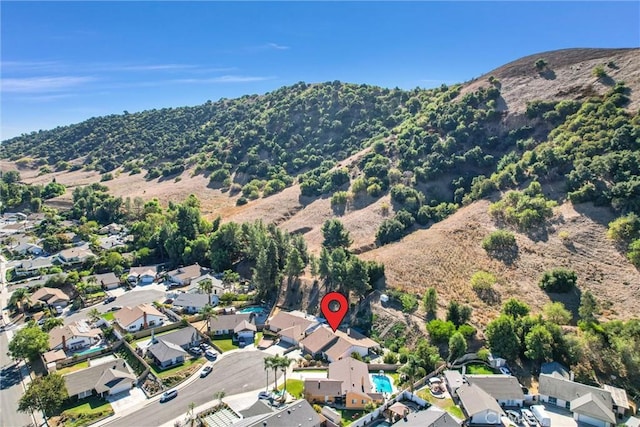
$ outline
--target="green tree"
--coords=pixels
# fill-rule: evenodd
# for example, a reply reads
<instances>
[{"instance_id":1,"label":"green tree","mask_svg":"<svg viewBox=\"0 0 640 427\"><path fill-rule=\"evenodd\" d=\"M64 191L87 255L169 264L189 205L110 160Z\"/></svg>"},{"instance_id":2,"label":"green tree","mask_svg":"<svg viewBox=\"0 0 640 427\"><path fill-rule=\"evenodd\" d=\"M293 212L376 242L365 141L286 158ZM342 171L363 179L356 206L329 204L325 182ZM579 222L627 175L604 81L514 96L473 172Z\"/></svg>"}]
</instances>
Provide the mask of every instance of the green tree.
<instances>
[{"instance_id":1,"label":"green tree","mask_svg":"<svg viewBox=\"0 0 640 427\"><path fill-rule=\"evenodd\" d=\"M437 310L437 290L433 287L429 287L426 291L423 299L423 303L424 309L428 317L432 317L431 318L435 317Z\"/></svg>"},{"instance_id":2,"label":"green tree","mask_svg":"<svg viewBox=\"0 0 640 427\"><path fill-rule=\"evenodd\" d=\"M213 283L211 279L204 279L198 283L198 287L200 291L207 294L208 296L208 304L211 304L211 294L213 290Z\"/></svg>"},{"instance_id":3,"label":"green tree","mask_svg":"<svg viewBox=\"0 0 640 427\"><path fill-rule=\"evenodd\" d=\"M547 62L544 58L540 58L535 62L535 66L538 71L542 71L547 66Z\"/></svg>"},{"instance_id":4,"label":"green tree","mask_svg":"<svg viewBox=\"0 0 640 427\"><path fill-rule=\"evenodd\" d=\"M559 325L565 325L569 323L572 319L572 315L570 311L566 309L564 305L560 302L548 302L543 308L544 317L549 321Z\"/></svg>"},{"instance_id":5,"label":"green tree","mask_svg":"<svg viewBox=\"0 0 640 427\"><path fill-rule=\"evenodd\" d=\"M465 337L459 332L455 332L449 340L449 360L453 361L467 353L467 343Z\"/></svg>"},{"instance_id":6,"label":"green tree","mask_svg":"<svg viewBox=\"0 0 640 427\"><path fill-rule=\"evenodd\" d=\"M340 248L346 249L351 245L352 241L348 232L340 221L336 219L332 219L325 221L322 227L323 241L323 247L330 250Z\"/></svg>"},{"instance_id":7,"label":"green tree","mask_svg":"<svg viewBox=\"0 0 640 427\"><path fill-rule=\"evenodd\" d=\"M556 268L544 272L538 283L540 288L547 292L551 292L564 293L568 292L576 286L577 278L575 271L564 268Z\"/></svg>"},{"instance_id":8,"label":"green tree","mask_svg":"<svg viewBox=\"0 0 640 427\"><path fill-rule=\"evenodd\" d=\"M9 343L9 354L15 359L27 359L31 361L36 360L39 356L41 354L47 351L49 347L49 338L47 333L42 331L37 325L28 325L28 326L16 331L12 339Z\"/></svg>"},{"instance_id":9,"label":"green tree","mask_svg":"<svg viewBox=\"0 0 640 427\"><path fill-rule=\"evenodd\" d=\"M494 354L501 356L509 360L515 360L520 351L520 342L515 330L514 322L512 318L506 315L502 315L488 323L485 333L491 350Z\"/></svg>"},{"instance_id":10,"label":"green tree","mask_svg":"<svg viewBox=\"0 0 640 427\"><path fill-rule=\"evenodd\" d=\"M348 292L352 292L359 297L364 297L370 289L368 268L365 262L354 256L351 256L347 263L347 268L345 282L345 287Z\"/></svg>"},{"instance_id":11,"label":"green tree","mask_svg":"<svg viewBox=\"0 0 640 427\"><path fill-rule=\"evenodd\" d=\"M23 312L25 311L25 307L29 305L30 301L30 294L28 288L16 288L12 294L9 301L9 305L17 307Z\"/></svg>"},{"instance_id":12,"label":"green tree","mask_svg":"<svg viewBox=\"0 0 640 427\"><path fill-rule=\"evenodd\" d=\"M421 366L420 361L414 356L409 356L406 364L399 369L399 372L404 375L409 383L410 390L413 392L415 383L419 378L424 377L426 373L425 369Z\"/></svg>"},{"instance_id":13,"label":"green tree","mask_svg":"<svg viewBox=\"0 0 640 427\"><path fill-rule=\"evenodd\" d=\"M535 325L525 337L525 356L537 363L540 363L544 361L548 361L552 359L554 341L552 335L544 325Z\"/></svg>"},{"instance_id":14,"label":"green tree","mask_svg":"<svg viewBox=\"0 0 640 427\"><path fill-rule=\"evenodd\" d=\"M598 314L598 304L596 299L594 295L589 291L584 291L581 296L579 308L578 313L581 320L586 323L597 323L596 315Z\"/></svg>"},{"instance_id":15,"label":"green tree","mask_svg":"<svg viewBox=\"0 0 640 427\"><path fill-rule=\"evenodd\" d=\"M45 418L56 413L68 397L68 393L66 387L65 382L62 376L56 373L52 373L46 376L34 378L29 384L24 394L20 399L18 403L18 411L23 412L30 412L41 411L45 414Z\"/></svg>"},{"instance_id":16,"label":"green tree","mask_svg":"<svg viewBox=\"0 0 640 427\"><path fill-rule=\"evenodd\" d=\"M454 324L449 321L445 321L438 319L434 319L427 323L427 330L431 339L432 343L446 343L455 332L456 328Z\"/></svg>"},{"instance_id":17,"label":"green tree","mask_svg":"<svg viewBox=\"0 0 640 427\"><path fill-rule=\"evenodd\" d=\"M42 326L42 330L45 332L48 332L55 328L55 327L64 325L64 322L62 318L54 317L49 317L51 318L47 318Z\"/></svg>"},{"instance_id":18,"label":"green tree","mask_svg":"<svg viewBox=\"0 0 640 427\"><path fill-rule=\"evenodd\" d=\"M282 371L284 375L283 382L284 386L283 387L283 399L286 399L286 389L287 385L286 383L287 371L293 360L288 358L287 356L283 356L278 358L279 359L277 363L278 364L278 368Z\"/></svg>"},{"instance_id":19,"label":"green tree","mask_svg":"<svg viewBox=\"0 0 640 427\"><path fill-rule=\"evenodd\" d=\"M271 356L265 356L263 360L263 366L266 373L266 378L267 384L266 391L268 391L269 381L269 370L274 368L273 367L273 357Z\"/></svg>"},{"instance_id":20,"label":"green tree","mask_svg":"<svg viewBox=\"0 0 640 427\"><path fill-rule=\"evenodd\" d=\"M289 283L290 283L301 274L304 270L305 264L297 248L293 247L289 252L287 256L285 267L285 274L287 275Z\"/></svg>"},{"instance_id":21,"label":"green tree","mask_svg":"<svg viewBox=\"0 0 640 427\"><path fill-rule=\"evenodd\" d=\"M507 315L514 319L520 318L528 315L530 311L530 307L525 303L521 301L516 298L511 298L505 302L502 309L502 313Z\"/></svg>"},{"instance_id":22,"label":"green tree","mask_svg":"<svg viewBox=\"0 0 640 427\"><path fill-rule=\"evenodd\" d=\"M199 312L199 313L203 318L206 322L207 326L207 334L210 335L211 333L211 328L210 321L211 319L215 319L217 316L215 312L215 309L209 304L207 304L201 308Z\"/></svg>"},{"instance_id":23,"label":"green tree","mask_svg":"<svg viewBox=\"0 0 640 427\"><path fill-rule=\"evenodd\" d=\"M87 312L87 316L91 322L95 323L96 322L101 318L101 315L99 311L95 308L96 307L92 308Z\"/></svg>"}]
</instances>

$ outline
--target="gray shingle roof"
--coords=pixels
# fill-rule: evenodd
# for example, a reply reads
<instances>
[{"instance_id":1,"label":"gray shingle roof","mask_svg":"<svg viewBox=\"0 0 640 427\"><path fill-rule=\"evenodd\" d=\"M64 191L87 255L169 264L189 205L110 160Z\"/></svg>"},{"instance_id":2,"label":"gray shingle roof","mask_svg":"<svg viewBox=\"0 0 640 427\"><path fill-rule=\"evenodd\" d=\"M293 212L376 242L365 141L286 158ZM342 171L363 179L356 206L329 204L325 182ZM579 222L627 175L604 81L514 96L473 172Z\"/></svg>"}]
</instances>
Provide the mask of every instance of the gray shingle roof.
<instances>
[{"instance_id":1,"label":"gray shingle roof","mask_svg":"<svg viewBox=\"0 0 640 427\"><path fill-rule=\"evenodd\" d=\"M69 396L74 396L82 392L89 390L95 390L99 392L106 391L115 384L114 380L119 379L119 381L126 379L131 379L135 380L135 377L130 370L123 359L117 359L113 361L70 373L63 376ZM105 374L108 370L109 373Z\"/></svg>"},{"instance_id":2,"label":"gray shingle roof","mask_svg":"<svg viewBox=\"0 0 640 427\"><path fill-rule=\"evenodd\" d=\"M162 362L173 359L182 355L188 354L187 352L177 345L170 342L163 341L159 341L148 348L148 352L149 352L158 360L162 363Z\"/></svg>"},{"instance_id":3,"label":"gray shingle roof","mask_svg":"<svg viewBox=\"0 0 640 427\"><path fill-rule=\"evenodd\" d=\"M406 416L406 420L399 423L400 427L451 427L461 425L453 417L446 412L432 405L428 410L410 413Z\"/></svg>"},{"instance_id":4,"label":"gray shingle roof","mask_svg":"<svg viewBox=\"0 0 640 427\"><path fill-rule=\"evenodd\" d=\"M282 426L293 427L301 426L308 427L312 427L319 426L321 422L321 418L315 411L311 405L305 400L299 400L278 411L268 415L247 419L247 423L240 422L234 425L245 427L284 427Z\"/></svg>"},{"instance_id":5,"label":"gray shingle roof","mask_svg":"<svg viewBox=\"0 0 640 427\"><path fill-rule=\"evenodd\" d=\"M494 412L502 416L504 413L501 407L493 397L476 385L464 384L456 391L466 412L469 417L487 410Z\"/></svg>"},{"instance_id":6,"label":"gray shingle roof","mask_svg":"<svg viewBox=\"0 0 640 427\"><path fill-rule=\"evenodd\" d=\"M163 341L167 342L183 347L195 341L200 341L201 337L193 326L186 326L188 327L181 328L155 338L158 341Z\"/></svg>"},{"instance_id":7,"label":"gray shingle roof","mask_svg":"<svg viewBox=\"0 0 640 427\"><path fill-rule=\"evenodd\" d=\"M517 378L509 375L466 375L467 381L471 384L476 384L495 399L498 400L524 400L524 394Z\"/></svg>"},{"instance_id":8,"label":"gray shingle roof","mask_svg":"<svg viewBox=\"0 0 640 427\"><path fill-rule=\"evenodd\" d=\"M177 307L193 307L199 309L205 306L209 302L207 294L189 293L182 293L174 300L173 305Z\"/></svg>"},{"instance_id":9,"label":"gray shingle roof","mask_svg":"<svg viewBox=\"0 0 640 427\"><path fill-rule=\"evenodd\" d=\"M217 318L210 319L211 331L221 330L232 330L243 321L248 321L253 322L253 317L252 319L251 313L235 313L237 314L222 315L218 315Z\"/></svg>"},{"instance_id":10,"label":"gray shingle roof","mask_svg":"<svg viewBox=\"0 0 640 427\"><path fill-rule=\"evenodd\" d=\"M587 394L575 399L571 401L570 408L571 411L576 413L585 415L614 424L616 423L616 419L611 409L597 396L592 393L587 393Z\"/></svg>"}]
</instances>

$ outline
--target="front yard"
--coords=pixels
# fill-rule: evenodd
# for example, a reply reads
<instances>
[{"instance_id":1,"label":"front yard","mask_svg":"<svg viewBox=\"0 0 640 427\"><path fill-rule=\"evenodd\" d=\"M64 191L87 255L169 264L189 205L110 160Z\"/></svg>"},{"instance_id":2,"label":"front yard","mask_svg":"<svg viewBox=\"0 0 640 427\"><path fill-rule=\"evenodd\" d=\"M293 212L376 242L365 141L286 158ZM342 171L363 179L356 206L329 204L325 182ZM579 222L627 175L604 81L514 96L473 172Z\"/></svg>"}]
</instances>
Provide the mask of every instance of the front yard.
<instances>
[{"instance_id":1,"label":"front yard","mask_svg":"<svg viewBox=\"0 0 640 427\"><path fill-rule=\"evenodd\" d=\"M109 312L104 313L99 316L107 321L113 321L114 319L114 312L109 311Z\"/></svg>"},{"instance_id":2,"label":"front yard","mask_svg":"<svg viewBox=\"0 0 640 427\"><path fill-rule=\"evenodd\" d=\"M59 418L57 416L58 426L71 427L81 427L90 425L101 419L105 418L114 414L111 404L105 400L96 396L94 396L63 406Z\"/></svg>"},{"instance_id":3,"label":"front yard","mask_svg":"<svg viewBox=\"0 0 640 427\"><path fill-rule=\"evenodd\" d=\"M467 374L478 375L490 375L494 374L493 370L483 365L479 364L470 364L466 366L466 372Z\"/></svg>"},{"instance_id":4,"label":"front yard","mask_svg":"<svg viewBox=\"0 0 640 427\"><path fill-rule=\"evenodd\" d=\"M302 380L292 379L287 379L286 382L287 393L291 395L296 398L302 398L303 396L304 383ZM278 390L283 390L284 386L282 383L278 388Z\"/></svg>"},{"instance_id":5,"label":"front yard","mask_svg":"<svg viewBox=\"0 0 640 427\"><path fill-rule=\"evenodd\" d=\"M221 338L213 336L215 337L210 340L223 352L225 352L240 348L238 346L232 342L232 338L229 336L225 336Z\"/></svg>"},{"instance_id":6,"label":"front yard","mask_svg":"<svg viewBox=\"0 0 640 427\"><path fill-rule=\"evenodd\" d=\"M160 379L165 386L169 388L179 383L190 376L198 370L205 362L204 358L201 357L196 359L194 358L187 360L182 364L174 367L162 370L154 363L149 364L154 375Z\"/></svg>"}]
</instances>

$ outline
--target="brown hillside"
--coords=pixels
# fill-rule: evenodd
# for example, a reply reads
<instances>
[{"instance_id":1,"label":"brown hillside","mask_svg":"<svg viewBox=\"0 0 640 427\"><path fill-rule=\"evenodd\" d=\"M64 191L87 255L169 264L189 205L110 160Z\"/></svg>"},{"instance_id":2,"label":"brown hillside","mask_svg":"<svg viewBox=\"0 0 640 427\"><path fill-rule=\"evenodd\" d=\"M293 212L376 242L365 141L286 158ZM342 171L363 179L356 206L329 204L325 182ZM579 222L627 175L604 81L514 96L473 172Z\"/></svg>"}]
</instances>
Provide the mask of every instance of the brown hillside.
<instances>
[{"instance_id":1,"label":"brown hillside","mask_svg":"<svg viewBox=\"0 0 640 427\"><path fill-rule=\"evenodd\" d=\"M463 88L461 95L474 91L483 86L490 86L488 79L491 75L498 79L501 85L501 93L505 103L501 107L513 114L525 112L527 102L535 100L556 100L571 99L580 100L595 94L604 94L615 82L624 81L631 88L629 110L636 111L640 108L640 48L632 49L565 49L541 53L524 57L500 67L469 83ZM592 75L592 70L598 65L603 66L609 78L599 80ZM544 59L548 64L545 71L539 72L534 65L538 59ZM607 65L611 61L617 68L612 68Z\"/></svg>"},{"instance_id":2,"label":"brown hillside","mask_svg":"<svg viewBox=\"0 0 640 427\"><path fill-rule=\"evenodd\" d=\"M640 312L640 298L632 297L640 292L640 275L606 237L606 224L611 218L609 210L582 204L576 208L569 204L558 206L546 239L535 241L523 234L516 234L520 254L512 265L491 259L481 247L482 238L497 228L488 213L489 201L480 201L463 208L450 217L428 229L416 231L399 242L384 246L363 254L363 258L383 262L386 267L387 285L421 294L427 286L435 286L438 291L440 308L445 307L449 300L454 299L473 305L475 321L486 323L499 309L499 304L487 305L476 297L469 283L472 274L480 270L490 271L498 278L497 291L503 301L513 296L527 302L535 309L540 309L551 297L539 289L537 281L543 271L556 267L566 267L576 271L580 290L589 289L596 295L604 308L603 315L613 318L629 318ZM580 300L577 293L551 296L555 300L559 300L575 311ZM568 231L569 237L566 243L558 236L561 231Z\"/></svg>"}]
</instances>

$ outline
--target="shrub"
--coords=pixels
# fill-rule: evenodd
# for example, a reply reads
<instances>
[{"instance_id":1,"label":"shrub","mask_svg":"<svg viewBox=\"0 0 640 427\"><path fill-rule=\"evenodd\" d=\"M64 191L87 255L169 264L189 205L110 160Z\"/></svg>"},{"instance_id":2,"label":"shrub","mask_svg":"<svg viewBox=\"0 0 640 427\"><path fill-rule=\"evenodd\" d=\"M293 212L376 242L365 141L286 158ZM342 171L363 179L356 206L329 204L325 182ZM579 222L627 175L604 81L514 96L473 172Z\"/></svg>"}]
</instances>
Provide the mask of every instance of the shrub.
<instances>
[{"instance_id":1,"label":"shrub","mask_svg":"<svg viewBox=\"0 0 640 427\"><path fill-rule=\"evenodd\" d=\"M536 60L535 65L536 69L539 71L543 70L547 65L547 61L543 58L539 58L541 59Z\"/></svg>"},{"instance_id":2,"label":"shrub","mask_svg":"<svg viewBox=\"0 0 640 427\"><path fill-rule=\"evenodd\" d=\"M331 198L331 206L334 207L342 207L346 205L348 200L348 193L345 191L337 191L339 192L335 192Z\"/></svg>"},{"instance_id":3,"label":"shrub","mask_svg":"<svg viewBox=\"0 0 640 427\"><path fill-rule=\"evenodd\" d=\"M479 271L474 273L470 280L472 288L475 292L480 292L490 290L494 287L493 286L497 281L496 277L492 274L488 272L483 271Z\"/></svg>"},{"instance_id":4,"label":"shrub","mask_svg":"<svg viewBox=\"0 0 640 427\"><path fill-rule=\"evenodd\" d=\"M413 295L409 294L402 294L400 298L400 300L402 304L402 311L408 313L410 313L416 310L418 306L418 302L417 298Z\"/></svg>"},{"instance_id":5,"label":"shrub","mask_svg":"<svg viewBox=\"0 0 640 427\"><path fill-rule=\"evenodd\" d=\"M456 328L454 324L450 321L444 321L439 319L435 319L427 323L427 330L433 343L447 343L450 338L456 332Z\"/></svg>"},{"instance_id":6,"label":"shrub","mask_svg":"<svg viewBox=\"0 0 640 427\"><path fill-rule=\"evenodd\" d=\"M398 359L397 356L397 354L391 351L389 352L388 352L384 355L383 360L385 364L396 364Z\"/></svg>"},{"instance_id":7,"label":"shrub","mask_svg":"<svg viewBox=\"0 0 640 427\"><path fill-rule=\"evenodd\" d=\"M602 65L597 65L599 66L594 67L592 71L592 75L597 78L599 79L603 78L607 76L607 74Z\"/></svg>"},{"instance_id":8,"label":"shrub","mask_svg":"<svg viewBox=\"0 0 640 427\"><path fill-rule=\"evenodd\" d=\"M488 235L482 242L482 246L485 251L490 252L494 252L507 250L512 248L517 247L515 236L512 232L504 230L496 230Z\"/></svg>"},{"instance_id":9,"label":"shrub","mask_svg":"<svg viewBox=\"0 0 640 427\"><path fill-rule=\"evenodd\" d=\"M568 292L576 286L577 278L575 271L562 268L556 268L556 269L545 271L539 281L540 288L547 292L562 293Z\"/></svg>"}]
</instances>

